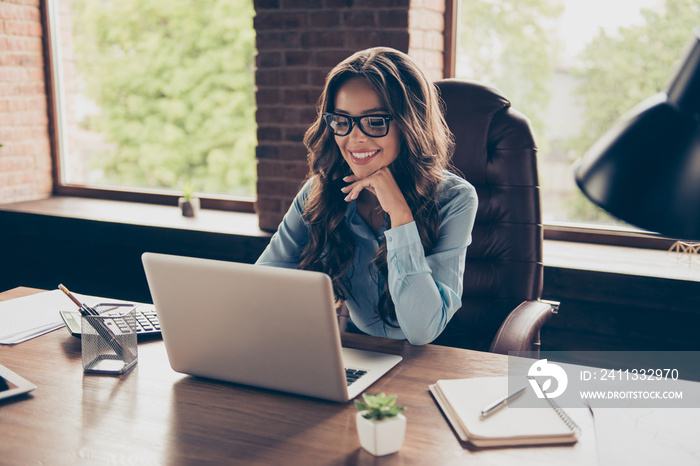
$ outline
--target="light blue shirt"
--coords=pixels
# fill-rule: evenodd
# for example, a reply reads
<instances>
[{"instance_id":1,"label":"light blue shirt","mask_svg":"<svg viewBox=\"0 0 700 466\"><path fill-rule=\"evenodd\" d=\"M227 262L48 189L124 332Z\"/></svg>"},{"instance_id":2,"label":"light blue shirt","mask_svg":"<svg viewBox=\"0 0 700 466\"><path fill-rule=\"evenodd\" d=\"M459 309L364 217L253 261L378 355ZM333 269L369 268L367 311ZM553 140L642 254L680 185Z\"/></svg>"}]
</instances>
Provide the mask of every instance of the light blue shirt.
<instances>
[{"instance_id":1,"label":"light blue shirt","mask_svg":"<svg viewBox=\"0 0 700 466\"><path fill-rule=\"evenodd\" d=\"M471 242L471 235L478 203L475 189L466 180L445 171L443 181L439 187L439 211L440 223L438 240L430 255L426 256L415 222L390 229L389 215L385 216L385 225L376 234L357 212L355 200L348 202L345 220L355 239L355 253L348 275L351 288L346 303L352 322L362 331L371 335L396 339L407 339L411 344L420 345L429 343L439 336L456 311L460 308L467 247ZM302 215L312 184L311 180L302 187L269 244L255 264L292 268L297 268L303 248L309 238L309 229ZM375 266L370 264L382 241L386 241L389 291L395 306L398 327L391 327L380 320L376 310L380 295L384 288L384 281Z\"/></svg>"}]
</instances>

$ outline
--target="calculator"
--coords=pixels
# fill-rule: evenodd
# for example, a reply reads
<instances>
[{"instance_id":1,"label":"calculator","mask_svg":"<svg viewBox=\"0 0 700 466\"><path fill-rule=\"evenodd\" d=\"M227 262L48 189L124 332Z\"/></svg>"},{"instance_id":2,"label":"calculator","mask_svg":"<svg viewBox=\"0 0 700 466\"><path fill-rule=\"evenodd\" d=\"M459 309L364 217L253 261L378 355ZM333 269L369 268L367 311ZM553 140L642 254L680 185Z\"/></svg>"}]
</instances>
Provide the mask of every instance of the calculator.
<instances>
[{"instance_id":1,"label":"calculator","mask_svg":"<svg viewBox=\"0 0 700 466\"><path fill-rule=\"evenodd\" d=\"M161 333L159 321L154 306L146 304L139 304L134 308L137 336L138 339L161 338ZM61 317L71 335L80 338L81 336L81 315L79 311L59 311ZM112 315L117 316L123 314L124 310L123 305L99 304L92 307L96 309L100 315L108 316Z\"/></svg>"}]
</instances>

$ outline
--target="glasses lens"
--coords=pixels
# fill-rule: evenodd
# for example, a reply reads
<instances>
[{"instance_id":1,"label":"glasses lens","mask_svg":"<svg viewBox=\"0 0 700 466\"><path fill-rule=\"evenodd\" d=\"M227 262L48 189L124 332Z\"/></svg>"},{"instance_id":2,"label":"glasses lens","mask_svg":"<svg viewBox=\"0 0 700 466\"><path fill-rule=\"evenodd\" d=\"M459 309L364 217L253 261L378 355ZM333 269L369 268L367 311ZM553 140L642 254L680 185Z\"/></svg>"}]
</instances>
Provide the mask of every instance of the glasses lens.
<instances>
[{"instance_id":1,"label":"glasses lens","mask_svg":"<svg viewBox=\"0 0 700 466\"><path fill-rule=\"evenodd\" d=\"M350 129L351 123L349 119L343 116L332 114L326 114L325 117L327 124L335 135L343 136L349 133Z\"/></svg>"},{"instance_id":2,"label":"glasses lens","mask_svg":"<svg viewBox=\"0 0 700 466\"><path fill-rule=\"evenodd\" d=\"M365 117L360 120L360 123L365 133L371 136L376 137L380 137L385 136L388 132L388 122L385 117L369 116L370 117Z\"/></svg>"},{"instance_id":3,"label":"glasses lens","mask_svg":"<svg viewBox=\"0 0 700 466\"><path fill-rule=\"evenodd\" d=\"M345 136L349 134L352 129L354 123L358 122L363 133L371 137L385 137L388 133L390 116L368 116L360 118L354 117L348 117L331 113L324 113L323 116L327 125L330 129L332 133L338 136Z\"/></svg>"}]
</instances>

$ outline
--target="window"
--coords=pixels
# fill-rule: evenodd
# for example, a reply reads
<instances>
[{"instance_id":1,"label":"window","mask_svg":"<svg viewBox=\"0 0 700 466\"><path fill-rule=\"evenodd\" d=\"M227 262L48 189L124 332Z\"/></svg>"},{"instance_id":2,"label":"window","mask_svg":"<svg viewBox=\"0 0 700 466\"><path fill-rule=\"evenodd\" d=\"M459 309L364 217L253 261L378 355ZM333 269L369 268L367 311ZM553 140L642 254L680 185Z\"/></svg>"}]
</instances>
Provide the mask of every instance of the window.
<instances>
[{"instance_id":1,"label":"window","mask_svg":"<svg viewBox=\"0 0 700 466\"><path fill-rule=\"evenodd\" d=\"M573 226L631 233L639 231L612 218L588 201L578 189L573 178L573 162L583 156L587 148L626 111L645 98L665 88L674 64L680 59L700 16L700 0L470 0L458 1L455 76L490 83L506 94L515 107L531 119L538 140L540 179L542 188L543 220L550 227Z\"/></svg>"},{"instance_id":2,"label":"window","mask_svg":"<svg viewBox=\"0 0 700 466\"><path fill-rule=\"evenodd\" d=\"M87 190L123 198L126 193L173 196L185 189L192 189L207 197L231 200L242 199L251 202L255 194L255 156L256 134L254 88L254 67L255 37L253 26L254 9L251 0L206 1L186 0L48 0L58 153L58 193Z\"/></svg>"}]
</instances>

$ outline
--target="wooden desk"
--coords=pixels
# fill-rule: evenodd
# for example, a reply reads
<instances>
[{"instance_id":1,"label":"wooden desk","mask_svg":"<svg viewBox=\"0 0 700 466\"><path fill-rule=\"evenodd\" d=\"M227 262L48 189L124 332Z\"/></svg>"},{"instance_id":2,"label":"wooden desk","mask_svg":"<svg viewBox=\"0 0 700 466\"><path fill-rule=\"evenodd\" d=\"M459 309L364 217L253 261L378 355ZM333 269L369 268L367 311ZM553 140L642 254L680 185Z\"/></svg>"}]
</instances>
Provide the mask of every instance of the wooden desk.
<instances>
[{"instance_id":1,"label":"wooden desk","mask_svg":"<svg viewBox=\"0 0 700 466\"><path fill-rule=\"evenodd\" d=\"M596 463L593 426L585 426L579 443L573 446L517 448L475 451L460 443L429 393L428 384L442 378L506 375L508 359L504 356L430 345L416 348L404 342L346 334L342 338L345 346L376 350L403 355L403 362L371 387L371 391L398 394L408 420L405 443L398 453L377 459L360 447L355 428L355 409L352 403L340 404L236 385L212 382L178 374L170 368L161 340L139 343L139 362L133 370L122 376L85 375L82 371L80 341L61 329L18 345L0 347L0 362L39 387L27 396L0 402L0 463L7 464L288 464L398 464L405 465L488 464L521 465L564 464L568 466ZM0 301L41 291L27 288L17 288L0 294Z\"/></svg>"}]
</instances>

